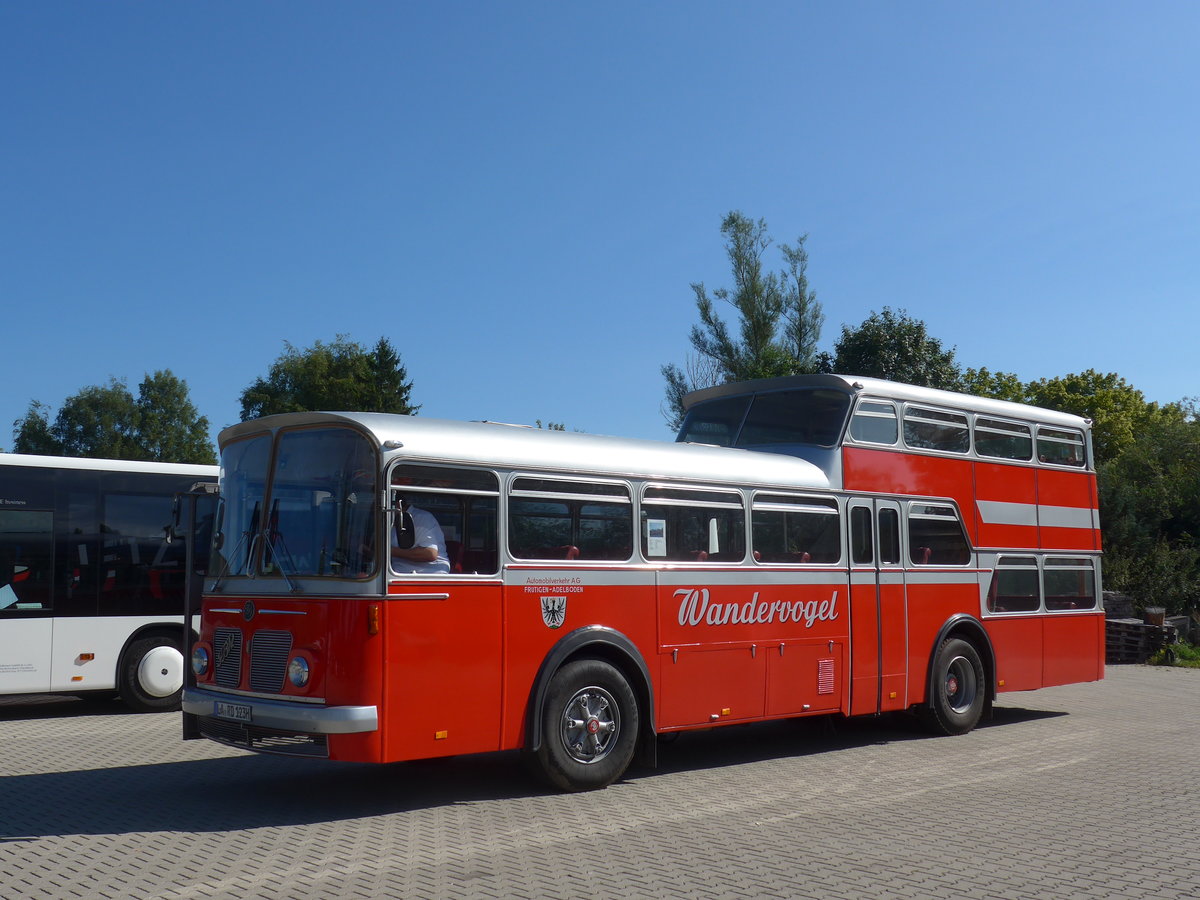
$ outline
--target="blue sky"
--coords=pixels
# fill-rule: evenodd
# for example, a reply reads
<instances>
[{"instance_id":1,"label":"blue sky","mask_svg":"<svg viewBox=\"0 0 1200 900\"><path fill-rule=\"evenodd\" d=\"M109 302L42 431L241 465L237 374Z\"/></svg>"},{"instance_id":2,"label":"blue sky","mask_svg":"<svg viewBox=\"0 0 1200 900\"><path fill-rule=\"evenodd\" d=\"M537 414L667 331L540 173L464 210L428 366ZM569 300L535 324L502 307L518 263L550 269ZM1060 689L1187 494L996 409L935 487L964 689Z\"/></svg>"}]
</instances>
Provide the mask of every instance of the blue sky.
<instances>
[{"instance_id":1,"label":"blue sky","mask_svg":"<svg viewBox=\"0 0 1200 900\"><path fill-rule=\"evenodd\" d=\"M367 345L386 335L400 352L423 415L458 419L551 420L591 432L664 439L662 363L684 362L696 313L690 283L730 284L719 222L733 208L765 221L780 243L808 233L809 277L826 314L822 348L884 306L908 310L967 365L1014 372L1026 380L1087 370L1114 371L1159 403L1200 394L1194 348L1200 323L1200 4L1151 2L349 3L8 3L0 10L0 299L4 308L0 446L11 448L11 425L35 398L54 408L82 387L168 368L188 382L194 402L217 430L239 419L241 392L284 351L344 334Z\"/></svg>"}]
</instances>

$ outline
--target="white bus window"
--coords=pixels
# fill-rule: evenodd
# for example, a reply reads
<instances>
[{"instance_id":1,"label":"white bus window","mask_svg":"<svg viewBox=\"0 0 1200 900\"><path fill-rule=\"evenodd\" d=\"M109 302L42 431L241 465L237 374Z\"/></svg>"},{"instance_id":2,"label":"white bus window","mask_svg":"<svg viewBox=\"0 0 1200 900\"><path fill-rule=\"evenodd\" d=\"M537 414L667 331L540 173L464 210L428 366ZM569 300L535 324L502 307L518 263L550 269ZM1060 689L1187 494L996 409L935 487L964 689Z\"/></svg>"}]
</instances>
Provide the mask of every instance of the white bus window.
<instances>
[{"instance_id":1,"label":"white bus window","mask_svg":"<svg viewBox=\"0 0 1200 900\"><path fill-rule=\"evenodd\" d=\"M510 492L509 509L509 551L517 559L568 559L626 561L632 554L632 505L626 485L595 482L581 482L526 477L516 479Z\"/></svg>"},{"instance_id":2,"label":"white bus window","mask_svg":"<svg viewBox=\"0 0 1200 900\"><path fill-rule=\"evenodd\" d=\"M1021 557L1003 556L998 559L997 567L993 574L987 604L990 612L1027 612L1036 611L1041 607L1040 581L1036 557Z\"/></svg>"},{"instance_id":3,"label":"white bus window","mask_svg":"<svg viewBox=\"0 0 1200 900\"><path fill-rule=\"evenodd\" d=\"M830 499L759 495L755 500L752 512L752 531L753 553L755 560L764 563L809 564L835 564L841 560L841 538L840 517L836 502Z\"/></svg>"},{"instance_id":4,"label":"white bus window","mask_svg":"<svg viewBox=\"0 0 1200 900\"><path fill-rule=\"evenodd\" d=\"M499 480L492 471L408 464L397 466L392 472L390 482L392 488L409 502L432 515L442 530L449 570L453 574L494 575L499 569L498 506Z\"/></svg>"},{"instance_id":5,"label":"white bus window","mask_svg":"<svg viewBox=\"0 0 1200 900\"><path fill-rule=\"evenodd\" d=\"M1076 467L1083 467L1086 463L1085 447L1083 433L1070 429L1058 429L1039 426L1037 434L1037 448L1039 461L1056 465Z\"/></svg>"},{"instance_id":6,"label":"white bus window","mask_svg":"<svg viewBox=\"0 0 1200 900\"><path fill-rule=\"evenodd\" d=\"M980 456L1026 461L1032 459L1033 440L1030 426L1019 423L981 417L975 419L975 443L976 451Z\"/></svg>"},{"instance_id":7,"label":"white bus window","mask_svg":"<svg viewBox=\"0 0 1200 900\"><path fill-rule=\"evenodd\" d=\"M916 449L928 449L956 453L968 453L970 446L970 439L966 414L920 407L910 406L905 409L904 420L904 441L908 447Z\"/></svg>"},{"instance_id":8,"label":"white bus window","mask_svg":"<svg viewBox=\"0 0 1200 900\"><path fill-rule=\"evenodd\" d=\"M1096 605L1095 572L1091 559L1086 558L1052 558L1045 559L1043 576L1046 608L1052 610L1094 609Z\"/></svg>"},{"instance_id":9,"label":"white bus window","mask_svg":"<svg viewBox=\"0 0 1200 900\"><path fill-rule=\"evenodd\" d=\"M909 507L908 527L911 562L916 565L966 565L971 559L970 548L956 510L951 506L939 504L912 503Z\"/></svg>"},{"instance_id":10,"label":"white bus window","mask_svg":"<svg viewBox=\"0 0 1200 900\"><path fill-rule=\"evenodd\" d=\"M898 423L896 410L893 404L887 402L862 400L855 411L851 424L851 437L858 442L892 445L896 444L898 437Z\"/></svg>"},{"instance_id":11,"label":"white bus window","mask_svg":"<svg viewBox=\"0 0 1200 900\"><path fill-rule=\"evenodd\" d=\"M745 557L745 523L741 495L733 492L657 487L648 487L645 492L641 511L643 552L647 559L694 562L742 562Z\"/></svg>"}]
</instances>

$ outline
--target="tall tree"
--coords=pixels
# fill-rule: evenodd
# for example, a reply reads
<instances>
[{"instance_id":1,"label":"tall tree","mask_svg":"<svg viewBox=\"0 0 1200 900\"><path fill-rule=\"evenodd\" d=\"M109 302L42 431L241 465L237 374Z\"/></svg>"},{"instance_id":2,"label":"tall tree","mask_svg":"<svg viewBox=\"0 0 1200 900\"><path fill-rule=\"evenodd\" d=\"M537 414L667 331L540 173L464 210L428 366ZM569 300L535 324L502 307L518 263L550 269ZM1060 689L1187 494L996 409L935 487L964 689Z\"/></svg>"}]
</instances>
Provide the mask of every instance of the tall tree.
<instances>
[{"instance_id":1,"label":"tall tree","mask_svg":"<svg viewBox=\"0 0 1200 900\"><path fill-rule=\"evenodd\" d=\"M1127 593L1141 605L1160 605L1172 612L1200 611L1200 423L1193 417L1167 415L1142 423L1119 455L1101 463L1098 472L1101 522L1105 546L1104 572L1106 587Z\"/></svg>"},{"instance_id":2,"label":"tall tree","mask_svg":"<svg viewBox=\"0 0 1200 900\"><path fill-rule=\"evenodd\" d=\"M112 378L107 386L89 385L66 399L51 424L47 406L37 401L32 402L25 416L14 423L14 452L92 458L111 458L211 464L216 460L208 435L209 424L207 418L199 416L189 398L187 384L166 369L147 376L139 386L139 396L135 399L123 380Z\"/></svg>"},{"instance_id":3,"label":"tall tree","mask_svg":"<svg viewBox=\"0 0 1200 900\"><path fill-rule=\"evenodd\" d=\"M198 463L216 462L209 436L209 420L201 416L190 399L187 383L167 370L159 370L145 377L140 384L137 402L137 430L136 443L145 459L160 461L186 461Z\"/></svg>"},{"instance_id":4,"label":"tall tree","mask_svg":"<svg viewBox=\"0 0 1200 900\"><path fill-rule=\"evenodd\" d=\"M1093 419L1092 432L1094 450L1098 463L1114 459L1133 443L1135 436L1154 423L1184 421L1184 409L1178 404L1161 405L1146 401L1144 394L1115 373L1102 373L1089 369L1080 373L1030 382L1027 388L1027 402L1037 405Z\"/></svg>"},{"instance_id":5,"label":"tall tree","mask_svg":"<svg viewBox=\"0 0 1200 900\"><path fill-rule=\"evenodd\" d=\"M786 265L779 273L765 271L764 256L772 243L765 220L753 221L738 211L728 212L721 225L734 280L733 288L716 288L710 295L704 283L692 283L701 323L692 327L689 337L694 353L683 368L671 362L661 368L667 384L663 413L672 428L677 428L683 416L682 398L689 391L726 382L813 372L817 369L817 346L824 317L814 291L809 288L807 277L808 256L804 244L808 235L802 235L794 245L779 245ZM739 318L736 335L719 315L714 300L733 305Z\"/></svg>"},{"instance_id":6,"label":"tall tree","mask_svg":"<svg viewBox=\"0 0 1200 900\"><path fill-rule=\"evenodd\" d=\"M319 410L363 411L415 414L419 408L410 402L411 383L396 351L387 338L381 338L371 351L344 335L339 335L328 345L319 340L311 347L301 351L286 341L284 351L271 366L266 378L257 378L241 395L242 421L277 413Z\"/></svg>"},{"instance_id":7,"label":"tall tree","mask_svg":"<svg viewBox=\"0 0 1200 900\"><path fill-rule=\"evenodd\" d=\"M835 345L834 354L825 364L830 371L846 374L881 378L914 385L956 390L961 387L961 373L956 362L953 348L945 351L938 340L930 336L924 322L910 317L903 309L897 312L885 306L881 312L874 312L858 327L843 326L841 335Z\"/></svg>"}]
</instances>

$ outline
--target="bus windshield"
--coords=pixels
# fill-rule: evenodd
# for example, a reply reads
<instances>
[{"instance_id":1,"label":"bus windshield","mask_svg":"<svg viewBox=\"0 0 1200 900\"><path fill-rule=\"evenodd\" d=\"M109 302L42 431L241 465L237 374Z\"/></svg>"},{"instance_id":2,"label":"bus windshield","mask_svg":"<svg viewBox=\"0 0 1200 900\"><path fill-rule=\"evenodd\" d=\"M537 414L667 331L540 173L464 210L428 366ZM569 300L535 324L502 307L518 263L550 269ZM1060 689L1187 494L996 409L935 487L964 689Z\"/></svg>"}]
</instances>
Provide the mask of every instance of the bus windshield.
<instances>
[{"instance_id":1,"label":"bus windshield","mask_svg":"<svg viewBox=\"0 0 1200 900\"><path fill-rule=\"evenodd\" d=\"M301 576L366 577L375 570L374 535L377 460L367 438L346 427L296 429L280 435L271 454L268 434L230 444L223 452L222 465L224 511L215 573L229 575L247 574L256 568L260 575L289 577Z\"/></svg>"},{"instance_id":2,"label":"bus windshield","mask_svg":"<svg viewBox=\"0 0 1200 900\"><path fill-rule=\"evenodd\" d=\"M850 394L818 387L716 398L693 406L686 415L678 437L679 441L759 449L799 445L831 447L839 442L851 400Z\"/></svg>"}]
</instances>

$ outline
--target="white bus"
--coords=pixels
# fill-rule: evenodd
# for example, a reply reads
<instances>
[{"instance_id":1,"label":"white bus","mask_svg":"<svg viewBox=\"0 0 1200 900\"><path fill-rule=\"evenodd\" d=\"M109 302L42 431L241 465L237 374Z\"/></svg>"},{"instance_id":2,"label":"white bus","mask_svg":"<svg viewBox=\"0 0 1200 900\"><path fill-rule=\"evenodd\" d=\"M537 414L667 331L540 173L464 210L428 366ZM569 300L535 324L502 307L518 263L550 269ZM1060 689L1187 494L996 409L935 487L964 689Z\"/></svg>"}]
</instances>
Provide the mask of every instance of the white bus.
<instances>
[{"instance_id":1,"label":"white bus","mask_svg":"<svg viewBox=\"0 0 1200 900\"><path fill-rule=\"evenodd\" d=\"M174 539L174 496L216 481L218 468L211 466L0 454L0 695L54 693L118 692L125 703L139 712L178 708L183 678L182 632L184 591L187 580L185 539ZM205 568L215 494L198 501L193 577Z\"/></svg>"}]
</instances>

